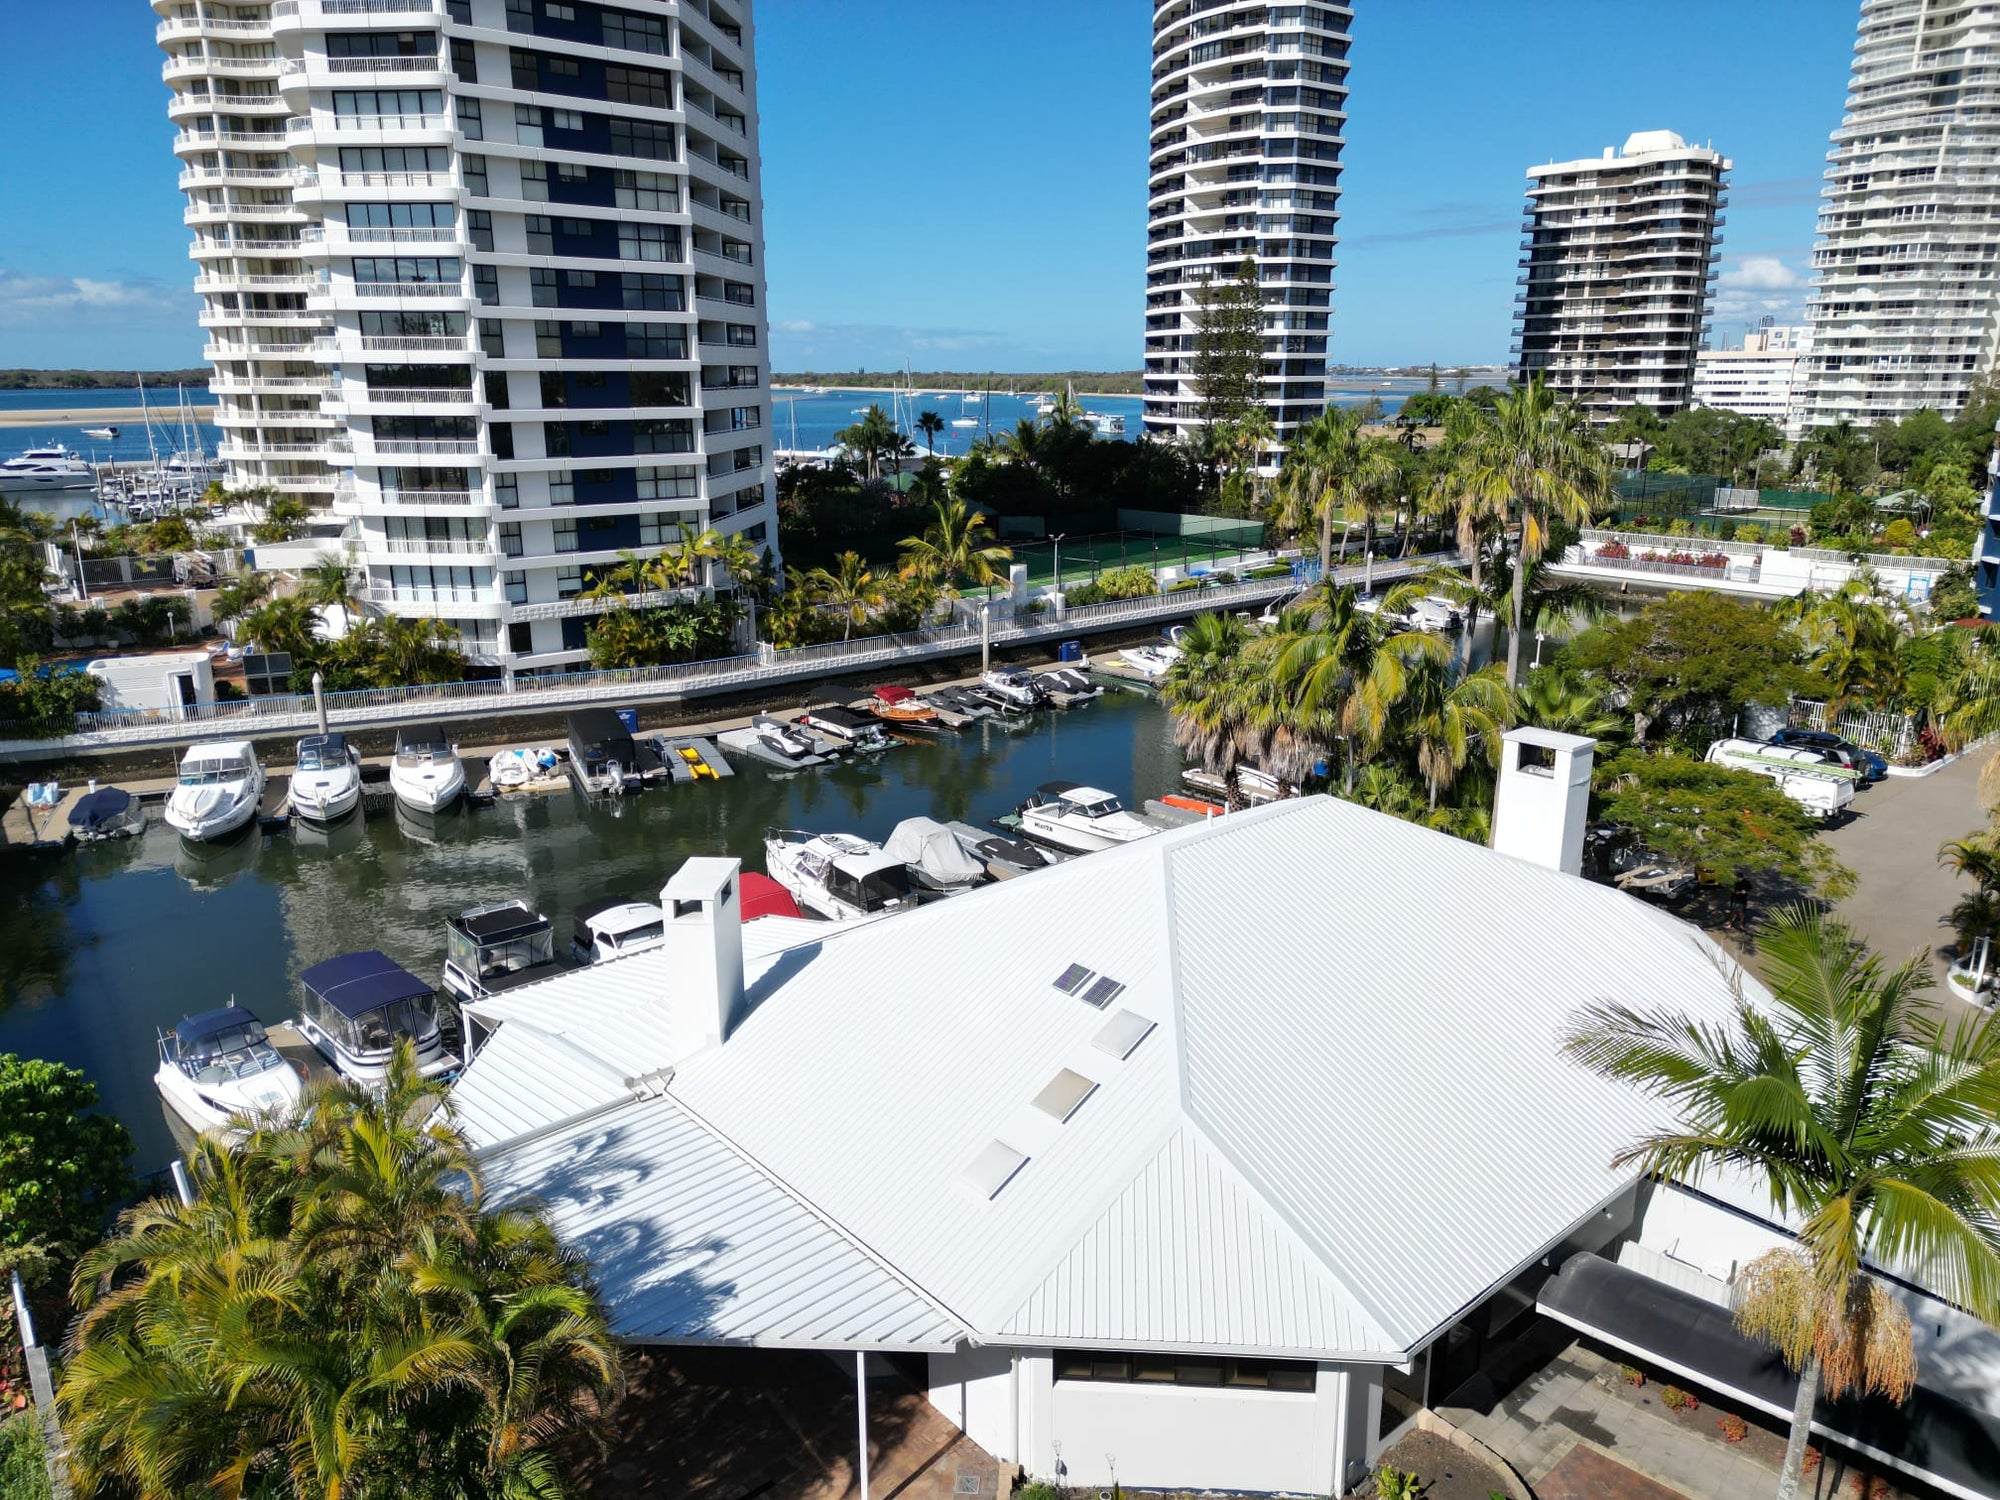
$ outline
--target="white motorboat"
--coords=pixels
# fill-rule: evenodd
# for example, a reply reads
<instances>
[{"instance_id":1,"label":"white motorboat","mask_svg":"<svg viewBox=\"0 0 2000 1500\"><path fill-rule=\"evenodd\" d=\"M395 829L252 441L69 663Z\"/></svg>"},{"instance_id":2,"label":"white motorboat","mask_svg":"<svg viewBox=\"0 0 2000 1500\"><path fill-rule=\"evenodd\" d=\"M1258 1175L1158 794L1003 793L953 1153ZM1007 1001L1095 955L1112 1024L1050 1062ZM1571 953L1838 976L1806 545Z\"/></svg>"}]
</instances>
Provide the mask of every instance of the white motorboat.
<instances>
[{"instance_id":1,"label":"white motorboat","mask_svg":"<svg viewBox=\"0 0 2000 1500\"><path fill-rule=\"evenodd\" d=\"M1121 650L1120 655L1123 661L1151 681L1157 681L1165 676L1184 654L1180 647L1172 645L1127 647Z\"/></svg>"},{"instance_id":2,"label":"white motorboat","mask_svg":"<svg viewBox=\"0 0 2000 1500\"><path fill-rule=\"evenodd\" d=\"M472 1001L562 972L568 966L555 956L553 923L518 899L475 907L447 920L447 956L442 978L443 989L461 1002Z\"/></svg>"},{"instance_id":3,"label":"white motorboat","mask_svg":"<svg viewBox=\"0 0 2000 1500\"><path fill-rule=\"evenodd\" d=\"M407 1040L414 1048L419 1075L430 1078L455 1072L461 1060L448 1049L438 1019L437 999L434 988L377 950L340 955L303 971L299 1030L343 1077L369 1083L384 1078L396 1043Z\"/></svg>"},{"instance_id":4,"label":"white motorboat","mask_svg":"<svg viewBox=\"0 0 2000 1500\"><path fill-rule=\"evenodd\" d=\"M281 1121L295 1114L303 1094L302 1076L271 1044L263 1024L249 1011L231 1004L189 1017L157 1038L160 1060L155 1079L158 1090L175 1115L199 1132L225 1132L238 1120Z\"/></svg>"},{"instance_id":5,"label":"white motorboat","mask_svg":"<svg viewBox=\"0 0 2000 1500\"><path fill-rule=\"evenodd\" d=\"M885 853L902 860L909 867L915 889L925 895L956 895L988 882L992 878L983 859L970 850L955 831L929 817L916 816L898 823L882 846Z\"/></svg>"},{"instance_id":6,"label":"white motorboat","mask_svg":"<svg viewBox=\"0 0 2000 1500\"><path fill-rule=\"evenodd\" d=\"M836 704L812 705L798 717L797 723L838 746L861 752L871 752L895 748L903 742L889 736L876 718Z\"/></svg>"},{"instance_id":7,"label":"white motorboat","mask_svg":"<svg viewBox=\"0 0 2000 1500\"><path fill-rule=\"evenodd\" d=\"M492 756L489 765L489 779L496 791L516 790L539 782L559 779L564 775L562 759L553 748L546 747L526 747L501 750Z\"/></svg>"},{"instance_id":8,"label":"white motorboat","mask_svg":"<svg viewBox=\"0 0 2000 1500\"><path fill-rule=\"evenodd\" d=\"M182 762L178 781L165 806L164 820L189 840L213 841L242 828L256 816L265 787L266 776L248 741L200 742L189 749Z\"/></svg>"},{"instance_id":9,"label":"white motorboat","mask_svg":"<svg viewBox=\"0 0 2000 1500\"><path fill-rule=\"evenodd\" d=\"M465 790L465 772L456 750L440 727L433 724L401 727L397 732L396 751L389 770L389 782L398 800L416 812L435 812L449 805Z\"/></svg>"},{"instance_id":10,"label":"white motorboat","mask_svg":"<svg viewBox=\"0 0 2000 1500\"><path fill-rule=\"evenodd\" d=\"M1019 711L1027 711L1040 707L1044 700L1043 692L1036 683L1032 672L1022 669L995 668L982 673L980 680L980 691L991 701L1002 707Z\"/></svg>"},{"instance_id":11,"label":"white motorboat","mask_svg":"<svg viewBox=\"0 0 2000 1500\"><path fill-rule=\"evenodd\" d=\"M1093 700L1103 695L1103 687L1090 679L1082 669L1072 666L1060 666L1035 675L1033 682L1050 702L1060 707L1070 707Z\"/></svg>"},{"instance_id":12,"label":"white motorboat","mask_svg":"<svg viewBox=\"0 0 2000 1500\"><path fill-rule=\"evenodd\" d=\"M951 427L959 429L977 428L980 424L977 418L961 416L952 420Z\"/></svg>"},{"instance_id":13,"label":"white motorboat","mask_svg":"<svg viewBox=\"0 0 2000 1500\"><path fill-rule=\"evenodd\" d=\"M59 444L27 449L16 457L0 463L0 495L17 495L94 488L96 481L94 470L76 452Z\"/></svg>"},{"instance_id":14,"label":"white motorboat","mask_svg":"<svg viewBox=\"0 0 2000 1500\"><path fill-rule=\"evenodd\" d=\"M120 429L116 426L101 426L97 427L87 427L82 430L84 436L100 440L109 441L116 440L119 435Z\"/></svg>"},{"instance_id":15,"label":"white motorboat","mask_svg":"<svg viewBox=\"0 0 2000 1500\"><path fill-rule=\"evenodd\" d=\"M1068 852L1087 853L1123 845L1161 832L1160 827L1125 810L1119 800L1107 791L1064 781L1045 783L1017 809L1020 833L1027 838Z\"/></svg>"},{"instance_id":16,"label":"white motorboat","mask_svg":"<svg viewBox=\"0 0 2000 1500\"><path fill-rule=\"evenodd\" d=\"M660 946L664 939L664 910L656 904L610 898L586 904L574 913L570 957L572 962L581 966Z\"/></svg>"},{"instance_id":17,"label":"white motorboat","mask_svg":"<svg viewBox=\"0 0 2000 1500\"><path fill-rule=\"evenodd\" d=\"M290 779L289 796L293 814L310 821L327 822L342 817L359 805L362 787L359 754L343 735L334 733L304 737L297 743L295 768Z\"/></svg>"},{"instance_id":18,"label":"white motorboat","mask_svg":"<svg viewBox=\"0 0 2000 1500\"><path fill-rule=\"evenodd\" d=\"M766 872L789 892L802 908L836 922L877 917L917 905L908 863L871 842L847 834L814 834L799 830L771 829L765 835Z\"/></svg>"},{"instance_id":19,"label":"white motorboat","mask_svg":"<svg viewBox=\"0 0 2000 1500\"><path fill-rule=\"evenodd\" d=\"M1409 610L1410 623L1417 629L1431 633L1440 633L1456 629L1462 624L1463 614L1458 605L1450 599L1440 595L1425 595L1413 602Z\"/></svg>"}]
</instances>

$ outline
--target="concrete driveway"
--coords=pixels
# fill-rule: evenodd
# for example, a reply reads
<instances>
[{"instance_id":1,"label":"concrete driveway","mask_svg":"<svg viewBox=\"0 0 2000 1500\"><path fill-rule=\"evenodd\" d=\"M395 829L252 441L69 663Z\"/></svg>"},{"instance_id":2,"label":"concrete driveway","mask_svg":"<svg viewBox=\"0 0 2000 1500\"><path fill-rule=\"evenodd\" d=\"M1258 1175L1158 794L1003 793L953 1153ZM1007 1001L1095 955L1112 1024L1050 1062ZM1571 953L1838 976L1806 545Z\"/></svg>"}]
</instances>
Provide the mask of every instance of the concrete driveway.
<instances>
[{"instance_id":1,"label":"concrete driveway","mask_svg":"<svg viewBox=\"0 0 2000 1500\"><path fill-rule=\"evenodd\" d=\"M1983 746L1926 778L1892 777L1857 795L1854 815L1842 826L1824 835L1826 842L1857 877L1856 889L1838 908L1876 952L1892 964L1917 951L1930 955L1941 989L1954 936L1944 924L1945 914L1972 885L1938 864L1937 851L1943 843L1982 829L1988 823L1976 796L1979 773L1994 749Z\"/></svg>"}]
</instances>

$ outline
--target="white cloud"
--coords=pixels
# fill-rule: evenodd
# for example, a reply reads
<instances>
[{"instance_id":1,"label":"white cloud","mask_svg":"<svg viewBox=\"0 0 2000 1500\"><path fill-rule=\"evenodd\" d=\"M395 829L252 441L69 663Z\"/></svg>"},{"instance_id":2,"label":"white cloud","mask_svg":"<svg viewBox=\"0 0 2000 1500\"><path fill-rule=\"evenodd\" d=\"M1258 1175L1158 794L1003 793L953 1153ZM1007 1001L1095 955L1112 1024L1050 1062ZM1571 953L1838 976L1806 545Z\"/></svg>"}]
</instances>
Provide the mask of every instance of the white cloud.
<instances>
[{"instance_id":1,"label":"white cloud","mask_svg":"<svg viewBox=\"0 0 2000 1500\"><path fill-rule=\"evenodd\" d=\"M153 282L121 282L78 277L64 278L25 276L0 268L0 326L27 327L48 323L60 317L100 317L105 315L148 318L166 314L189 316L192 289L170 289Z\"/></svg>"},{"instance_id":2,"label":"white cloud","mask_svg":"<svg viewBox=\"0 0 2000 1500\"><path fill-rule=\"evenodd\" d=\"M1720 282L1723 287L1744 291L1774 291L1798 288L1804 284L1804 278L1775 256L1746 256L1734 266L1722 272Z\"/></svg>"}]
</instances>

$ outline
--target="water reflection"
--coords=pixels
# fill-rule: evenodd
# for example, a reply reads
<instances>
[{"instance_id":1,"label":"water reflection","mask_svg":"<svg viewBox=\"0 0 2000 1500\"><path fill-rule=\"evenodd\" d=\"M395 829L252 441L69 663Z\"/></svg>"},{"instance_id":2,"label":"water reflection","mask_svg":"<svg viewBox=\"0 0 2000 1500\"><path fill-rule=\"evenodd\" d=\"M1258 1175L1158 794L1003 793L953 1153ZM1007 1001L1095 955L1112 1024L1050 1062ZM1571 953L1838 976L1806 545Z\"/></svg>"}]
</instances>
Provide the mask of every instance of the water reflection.
<instances>
[{"instance_id":1,"label":"water reflection","mask_svg":"<svg viewBox=\"0 0 2000 1500\"><path fill-rule=\"evenodd\" d=\"M761 870L763 833L770 825L847 831L880 840L904 817L921 814L982 824L1052 778L1091 782L1135 801L1172 789L1182 766L1157 701L1136 694L1114 694L1069 714L1043 713L1015 726L996 721L831 768L781 775L742 761L734 778L650 790L640 796L590 804L570 791L429 816L385 807L321 828L306 825L195 847L155 820L141 837L41 859L21 857L0 864L0 1048L83 1066L139 1140L139 1165L153 1167L174 1150L152 1082L156 1030L193 1011L235 1000L273 1021L294 1014L299 970L342 952L376 947L423 976L441 971L445 917L477 903L521 896L564 926L578 904L607 894L651 895L687 856L722 852Z\"/></svg>"}]
</instances>

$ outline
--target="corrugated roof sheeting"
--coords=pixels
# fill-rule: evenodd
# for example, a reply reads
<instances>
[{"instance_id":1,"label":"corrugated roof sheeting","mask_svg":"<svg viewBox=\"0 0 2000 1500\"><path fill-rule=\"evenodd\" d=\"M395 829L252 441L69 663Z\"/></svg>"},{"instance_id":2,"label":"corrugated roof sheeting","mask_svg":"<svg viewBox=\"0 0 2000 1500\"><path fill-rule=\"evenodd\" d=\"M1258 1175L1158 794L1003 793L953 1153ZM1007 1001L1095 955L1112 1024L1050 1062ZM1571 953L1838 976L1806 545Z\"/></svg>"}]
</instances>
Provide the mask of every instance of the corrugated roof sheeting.
<instances>
[{"instance_id":1,"label":"corrugated roof sheeting","mask_svg":"<svg viewBox=\"0 0 2000 1500\"><path fill-rule=\"evenodd\" d=\"M478 1149L488 1148L632 1096L623 1070L522 1019L501 1027L482 1047L475 1067L467 1071L448 1096L453 1122Z\"/></svg>"},{"instance_id":2,"label":"corrugated roof sheeting","mask_svg":"<svg viewBox=\"0 0 2000 1500\"><path fill-rule=\"evenodd\" d=\"M644 1100L489 1155L481 1165L490 1202L531 1198L544 1205L562 1238L590 1259L618 1334L635 1342L716 1341L786 1347L952 1347L964 1334L955 1320L813 1213L671 1099Z\"/></svg>"},{"instance_id":3,"label":"corrugated roof sheeting","mask_svg":"<svg viewBox=\"0 0 2000 1500\"><path fill-rule=\"evenodd\" d=\"M1563 1061L1557 1033L1580 1007L1606 998L1720 1015L1730 995L1713 947L1691 928L1624 895L1331 799L1312 799L1287 812L1173 848L1170 863L1188 1113L1400 1345L1419 1341L1614 1193L1629 1174L1611 1170L1611 1156L1664 1118L1656 1104ZM1309 871L1311 884L1288 881L1272 900L1218 901L1217 892L1255 890L1275 873Z\"/></svg>"},{"instance_id":4,"label":"corrugated roof sheeting","mask_svg":"<svg viewBox=\"0 0 2000 1500\"><path fill-rule=\"evenodd\" d=\"M1253 1353L1294 1354L1306 1350L1325 1356L1384 1354L1399 1351L1288 1227L1265 1208L1240 1175L1189 1126L1177 1131L1000 1331L1009 1337L1065 1343L1224 1348Z\"/></svg>"}]
</instances>

